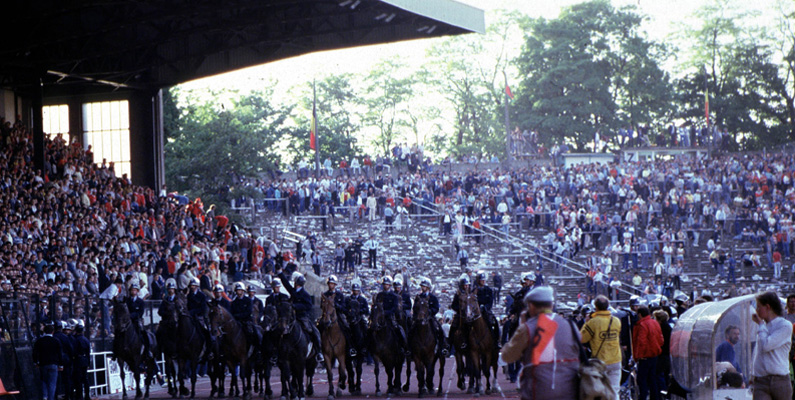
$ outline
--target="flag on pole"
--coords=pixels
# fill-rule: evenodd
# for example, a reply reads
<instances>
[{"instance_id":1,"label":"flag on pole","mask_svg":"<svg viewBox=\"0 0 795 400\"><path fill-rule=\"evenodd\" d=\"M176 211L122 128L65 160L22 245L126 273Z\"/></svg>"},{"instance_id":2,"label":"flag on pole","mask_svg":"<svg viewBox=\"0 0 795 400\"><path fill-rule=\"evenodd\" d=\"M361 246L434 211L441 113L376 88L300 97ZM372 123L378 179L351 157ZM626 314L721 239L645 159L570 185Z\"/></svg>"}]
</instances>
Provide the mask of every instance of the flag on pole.
<instances>
[{"instance_id":1,"label":"flag on pole","mask_svg":"<svg viewBox=\"0 0 795 400\"><path fill-rule=\"evenodd\" d=\"M512 93L510 88L508 84L506 82L505 88L505 92L508 97L512 100L514 99L514 95Z\"/></svg>"},{"instance_id":2,"label":"flag on pole","mask_svg":"<svg viewBox=\"0 0 795 400\"><path fill-rule=\"evenodd\" d=\"M310 149L316 151L317 151L316 140L317 121L316 120L316 96L313 96L313 105L311 122L310 131Z\"/></svg>"},{"instance_id":3,"label":"flag on pole","mask_svg":"<svg viewBox=\"0 0 795 400\"><path fill-rule=\"evenodd\" d=\"M708 127L709 125L709 118L710 120L709 111L709 97L708 88L706 88L705 91L705 113L706 123Z\"/></svg>"}]
</instances>

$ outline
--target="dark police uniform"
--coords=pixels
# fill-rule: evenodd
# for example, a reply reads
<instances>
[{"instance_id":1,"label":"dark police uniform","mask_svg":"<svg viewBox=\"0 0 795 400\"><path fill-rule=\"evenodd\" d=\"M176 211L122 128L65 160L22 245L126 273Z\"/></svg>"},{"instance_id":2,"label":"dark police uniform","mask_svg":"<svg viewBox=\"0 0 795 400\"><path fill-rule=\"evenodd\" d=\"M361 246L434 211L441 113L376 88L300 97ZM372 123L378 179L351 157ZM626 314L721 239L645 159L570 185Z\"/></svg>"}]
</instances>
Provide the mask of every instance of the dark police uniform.
<instances>
[{"instance_id":1,"label":"dark police uniform","mask_svg":"<svg viewBox=\"0 0 795 400\"><path fill-rule=\"evenodd\" d=\"M144 314L144 301L137 296L131 297L128 296L125 300L127 305L130 317L133 324L139 335L142 337L145 348L145 353L149 354L151 344L147 332L144 331L141 318Z\"/></svg>"},{"instance_id":2,"label":"dark police uniform","mask_svg":"<svg viewBox=\"0 0 795 400\"><path fill-rule=\"evenodd\" d=\"M463 298L468 294L462 293L462 289L459 288L453 298L450 309L454 311L455 313L450 327L449 336L451 343L452 343L455 334L461 325L461 321L460 308L462 304ZM464 340L461 341L460 348L462 349L466 348L466 332L464 332Z\"/></svg>"},{"instance_id":3,"label":"dark police uniform","mask_svg":"<svg viewBox=\"0 0 795 400\"><path fill-rule=\"evenodd\" d=\"M290 297L288 295L278 292L280 293L274 293L268 296L266 300L265 305L266 307L270 306L274 306L275 307L282 302L289 301Z\"/></svg>"},{"instance_id":4,"label":"dark police uniform","mask_svg":"<svg viewBox=\"0 0 795 400\"><path fill-rule=\"evenodd\" d=\"M246 334L250 344L259 343L261 342L261 338L257 333L253 318L253 302L249 297L245 295L241 297L236 297L231 303L231 313L235 320L240 323Z\"/></svg>"},{"instance_id":5,"label":"dark police uniform","mask_svg":"<svg viewBox=\"0 0 795 400\"><path fill-rule=\"evenodd\" d=\"M397 314L402 307L402 299L397 293L392 290L383 290L376 295L375 301L382 304L384 315L396 332L400 343L398 344L406 351L408 351L407 340L405 331L402 325L397 321L398 317Z\"/></svg>"},{"instance_id":6,"label":"dark police uniform","mask_svg":"<svg viewBox=\"0 0 795 400\"><path fill-rule=\"evenodd\" d=\"M207 319L208 313L209 311L207 303L207 297L200 289L195 292L197 293L189 292L187 296L187 304L188 312L201 327L207 332L209 332L209 325Z\"/></svg>"},{"instance_id":7,"label":"dark police uniform","mask_svg":"<svg viewBox=\"0 0 795 400\"><path fill-rule=\"evenodd\" d=\"M482 312L486 318L486 320L489 324L492 333L494 345L499 347L499 326L495 317L491 311L493 303L493 291L488 285L476 285L477 300Z\"/></svg>"},{"instance_id":8,"label":"dark police uniform","mask_svg":"<svg viewBox=\"0 0 795 400\"><path fill-rule=\"evenodd\" d=\"M439 322L435 317L441 308L437 297L432 292L424 293L422 292L416 296L416 299L424 298L428 299L428 315L433 332L437 342L437 351L441 352L442 349L446 348L446 344L443 331ZM417 307L419 302L415 299L413 313L416 317L418 311Z\"/></svg>"},{"instance_id":9,"label":"dark police uniform","mask_svg":"<svg viewBox=\"0 0 795 400\"><path fill-rule=\"evenodd\" d=\"M302 287L294 288L284 274L284 271L278 275L285 289L290 293L292 304L296 314L296 318L310 338L318 353L322 353L322 348L320 344L320 334L315 324L311 322L313 303L311 295Z\"/></svg>"},{"instance_id":10,"label":"dark police uniform","mask_svg":"<svg viewBox=\"0 0 795 400\"><path fill-rule=\"evenodd\" d=\"M74 388L75 400L83 399L88 400L90 399L87 371L90 364L90 343L87 337L82 334L75 334L74 337L74 366L73 364Z\"/></svg>"},{"instance_id":11,"label":"dark police uniform","mask_svg":"<svg viewBox=\"0 0 795 400\"><path fill-rule=\"evenodd\" d=\"M61 361L60 365L62 365L63 369L58 375L60 383L59 387L64 391L60 394L64 394L67 400L71 399L72 379L71 381L72 369L72 360L74 352L72 342L67 335L60 330L59 330L52 335L60 343L61 351Z\"/></svg>"}]
</instances>

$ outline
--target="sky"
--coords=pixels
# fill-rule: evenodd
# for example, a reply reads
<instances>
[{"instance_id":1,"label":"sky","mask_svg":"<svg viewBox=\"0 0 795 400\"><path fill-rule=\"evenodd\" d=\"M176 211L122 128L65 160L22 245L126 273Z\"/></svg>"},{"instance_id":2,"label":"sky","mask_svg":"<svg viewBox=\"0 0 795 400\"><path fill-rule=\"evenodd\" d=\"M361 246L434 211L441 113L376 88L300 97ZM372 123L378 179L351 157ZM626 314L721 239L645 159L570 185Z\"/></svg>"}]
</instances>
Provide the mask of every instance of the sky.
<instances>
[{"instance_id":1,"label":"sky","mask_svg":"<svg viewBox=\"0 0 795 400\"><path fill-rule=\"evenodd\" d=\"M197 80L180 85L182 92L190 91L197 97L209 96L210 92L231 89L244 93L276 83L272 100L276 102L305 95L297 92L300 86L314 79L319 80L326 76L337 72L366 73L381 60L399 55L409 68L416 68L424 63L426 50L434 43L444 38L434 38L313 53ZM723 2L729 0L611 0L616 9L625 6L635 6L640 13L649 17L641 26L650 39L662 43L670 42L670 35L689 23L694 23L692 16L695 10L707 4L717 1ZM498 10L515 11L534 17L556 18L564 7L582 2L582 0L457 0L482 9L486 12L486 25L499 17ZM740 23L761 24L775 19L770 10L775 10L777 1L793 1L789 0L733 0L747 11L760 11L760 16ZM517 34L516 41L509 50L517 54L521 46L521 37ZM671 66L663 65L671 72L676 59L671 59ZM518 80L518 78L509 75L509 82Z\"/></svg>"}]
</instances>

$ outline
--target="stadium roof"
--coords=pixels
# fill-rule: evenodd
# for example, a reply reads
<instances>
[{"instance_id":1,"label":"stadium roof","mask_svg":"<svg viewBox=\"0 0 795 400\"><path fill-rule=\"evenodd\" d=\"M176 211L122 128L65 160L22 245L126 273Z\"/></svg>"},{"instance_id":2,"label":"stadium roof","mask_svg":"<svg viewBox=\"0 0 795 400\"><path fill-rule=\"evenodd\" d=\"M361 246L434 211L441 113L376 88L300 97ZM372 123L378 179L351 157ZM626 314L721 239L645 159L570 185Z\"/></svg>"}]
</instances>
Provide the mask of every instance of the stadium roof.
<instances>
[{"instance_id":1,"label":"stadium roof","mask_svg":"<svg viewBox=\"0 0 795 400\"><path fill-rule=\"evenodd\" d=\"M52 89L74 94L118 88L156 89L195 79L316 51L473 32L485 32L484 11L450 0L76 0L11 1L4 5L6 18L0 28L5 40L0 47L0 87L34 90L42 84Z\"/></svg>"}]
</instances>

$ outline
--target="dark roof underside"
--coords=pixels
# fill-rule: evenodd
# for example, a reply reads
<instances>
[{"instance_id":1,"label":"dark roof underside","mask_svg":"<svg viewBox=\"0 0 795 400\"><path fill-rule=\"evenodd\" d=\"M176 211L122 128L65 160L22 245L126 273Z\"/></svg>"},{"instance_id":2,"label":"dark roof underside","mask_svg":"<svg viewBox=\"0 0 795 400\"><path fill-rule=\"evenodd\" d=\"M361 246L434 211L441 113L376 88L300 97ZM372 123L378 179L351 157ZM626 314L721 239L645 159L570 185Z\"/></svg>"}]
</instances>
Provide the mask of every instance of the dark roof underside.
<instances>
[{"instance_id":1,"label":"dark roof underside","mask_svg":"<svg viewBox=\"0 0 795 400\"><path fill-rule=\"evenodd\" d=\"M42 83L50 89L74 94L118 87L156 89L195 79L311 52L412 39L458 34L482 30L482 11L447 0L425 0L424 4L411 0L301 0L297 1L263 0L72 0L13 1L4 7L8 13L1 28L5 40L0 47L0 86L24 91L33 90ZM452 21L461 15L469 16L470 26ZM419 12L404 5L421 4ZM437 7L429 13L428 5Z\"/></svg>"}]
</instances>

